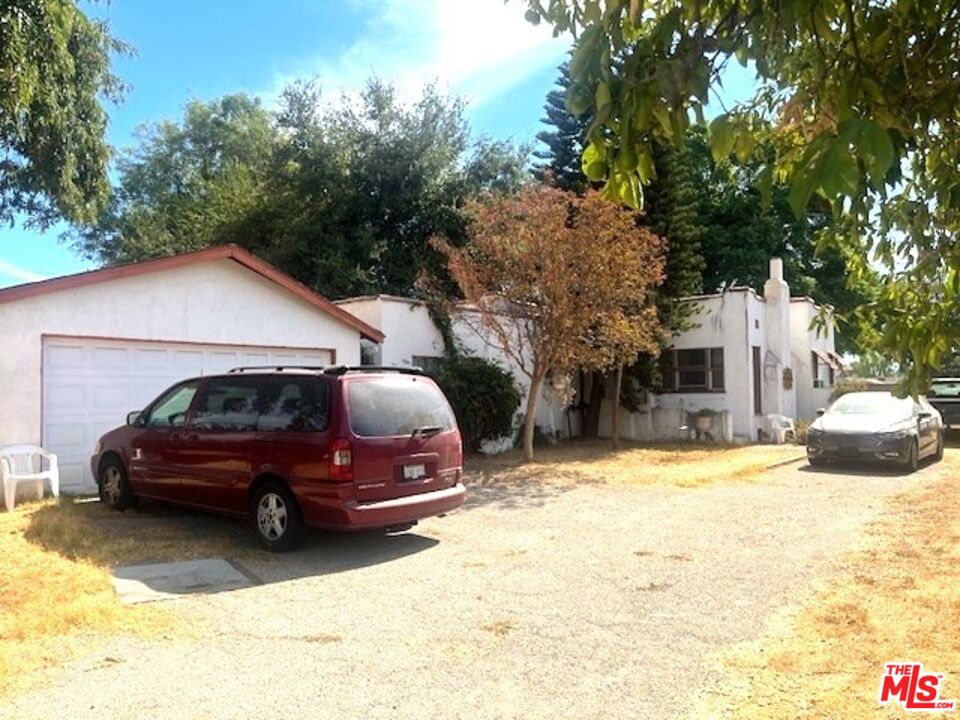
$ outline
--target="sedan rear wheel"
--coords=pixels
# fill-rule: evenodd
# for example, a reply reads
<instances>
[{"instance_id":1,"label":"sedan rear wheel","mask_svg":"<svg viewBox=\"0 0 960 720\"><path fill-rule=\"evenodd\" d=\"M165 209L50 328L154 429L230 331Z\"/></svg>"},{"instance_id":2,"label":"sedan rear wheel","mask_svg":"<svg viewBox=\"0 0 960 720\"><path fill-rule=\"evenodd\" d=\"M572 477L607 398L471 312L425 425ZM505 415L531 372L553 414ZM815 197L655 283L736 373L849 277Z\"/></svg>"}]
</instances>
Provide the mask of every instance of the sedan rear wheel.
<instances>
[{"instance_id":1,"label":"sedan rear wheel","mask_svg":"<svg viewBox=\"0 0 960 720\"><path fill-rule=\"evenodd\" d=\"M303 522L295 500L288 490L279 484L270 483L260 487L253 498L252 507L252 515L258 540L263 547L274 552L281 552L292 549L299 541L303 528Z\"/></svg>"}]
</instances>

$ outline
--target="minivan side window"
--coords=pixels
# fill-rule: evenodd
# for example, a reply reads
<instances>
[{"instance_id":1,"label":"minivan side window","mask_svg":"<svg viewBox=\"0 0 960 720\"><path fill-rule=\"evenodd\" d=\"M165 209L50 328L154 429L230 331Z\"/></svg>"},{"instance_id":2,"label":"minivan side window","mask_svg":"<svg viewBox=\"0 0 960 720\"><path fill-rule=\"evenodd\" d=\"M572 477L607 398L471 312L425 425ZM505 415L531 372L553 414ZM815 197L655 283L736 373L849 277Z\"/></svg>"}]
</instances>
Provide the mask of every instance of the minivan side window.
<instances>
[{"instance_id":1,"label":"minivan side window","mask_svg":"<svg viewBox=\"0 0 960 720\"><path fill-rule=\"evenodd\" d=\"M265 397L258 425L258 430L272 432L318 432L326 429L329 421L329 384L320 379L312 377L293 377L273 376L264 388Z\"/></svg>"},{"instance_id":2,"label":"minivan side window","mask_svg":"<svg viewBox=\"0 0 960 720\"><path fill-rule=\"evenodd\" d=\"M156 400L149 411L149 415L142 425L149 428L162 428L181 427L184 423L198 386L198 381L191 381L172 388L165 394Z\"/></svg>"},{"instance_id":3,"label":"minivan side window","mask_svg":"<svg viewBox=\"0 0 960 720\"><path fill-rule=\"evenodd\" d=\"M252 431L256 429L259 416L260 388L263 381L256 378L238 376L213 379L207 382L202 391L192 417L191 427L196 430L219 431Z\"/></svg>"}]
</instances>

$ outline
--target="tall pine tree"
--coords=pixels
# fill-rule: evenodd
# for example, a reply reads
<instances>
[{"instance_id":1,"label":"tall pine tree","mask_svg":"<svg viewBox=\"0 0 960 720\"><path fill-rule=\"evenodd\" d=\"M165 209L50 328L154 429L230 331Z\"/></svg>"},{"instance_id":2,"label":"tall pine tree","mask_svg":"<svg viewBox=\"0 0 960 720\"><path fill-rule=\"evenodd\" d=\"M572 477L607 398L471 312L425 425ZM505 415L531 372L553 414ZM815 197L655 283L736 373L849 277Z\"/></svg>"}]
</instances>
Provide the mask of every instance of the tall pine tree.
<instances>
[{"instance_id":1,"label":"tall pine tree","mask_svg":"<svg viewBox=\"0 0 960 720\"><path fill-rule=\"evenodd\" d=\"M581 168L581 156L587 129L591 122L589 114L577 117L566 108L566 92L571 82L567 62L558 67L559 74L554 89L548 93L544 107L545 117L540 121L552 129L540 131L536 137L547 149L533 152L535 157L543 161L534 168L534 176L542 182L549 182L561 189L583 194L589 183Z\"/></svg>"},{"instance_id":2,"label":"tall pine tree","mask_svg":"<svg viewBox=\"0 0 960 720\"><path fill-rule=\"evenodd\" d=\"M689 171L693 156L686 144L677 149L657 146L654 157L657 177L645 190L645 205L647 209L647 220L654 232L668 240L667 277L661 288L665 318L669 327L682 327L684 318L676 317L676 299L703 292L703 272L705 268L701 245L705 232L701 190L697 187L694 174Z\"/></svg>"}]
</instances>

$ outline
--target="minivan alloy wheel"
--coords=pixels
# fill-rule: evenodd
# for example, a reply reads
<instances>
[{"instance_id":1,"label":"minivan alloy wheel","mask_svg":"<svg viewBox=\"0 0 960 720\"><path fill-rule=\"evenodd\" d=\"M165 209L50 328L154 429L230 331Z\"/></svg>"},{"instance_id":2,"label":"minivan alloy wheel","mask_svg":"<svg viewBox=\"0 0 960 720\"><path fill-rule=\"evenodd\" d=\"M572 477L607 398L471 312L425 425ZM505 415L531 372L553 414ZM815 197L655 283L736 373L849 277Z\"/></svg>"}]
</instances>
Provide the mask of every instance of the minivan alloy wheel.
<instances>
[{"instance_id":1,"label":"minivan alloy wheel","mask_svg":"<svg viewBox=\"0 0 960 720\"><path fill-rule=\"evenodd\" d=\"M111 466L106 469L103 478L103 498L112 506L118 505L122 492L121 487L122 479L119 468Z\"/></svg>"},{"instance_id":2,"label":"minivan alloy wheel","mask_svg":"<svg viewBox=\"0 0 960 720\"><path fill-rule=\"evenodd\" d=\"M276 493L268 492L261 497L257 507L257 521L260 532L267 540L274 541L280 539L287 530L288 511L285 499Z\"/></svg>"}]
</instances>

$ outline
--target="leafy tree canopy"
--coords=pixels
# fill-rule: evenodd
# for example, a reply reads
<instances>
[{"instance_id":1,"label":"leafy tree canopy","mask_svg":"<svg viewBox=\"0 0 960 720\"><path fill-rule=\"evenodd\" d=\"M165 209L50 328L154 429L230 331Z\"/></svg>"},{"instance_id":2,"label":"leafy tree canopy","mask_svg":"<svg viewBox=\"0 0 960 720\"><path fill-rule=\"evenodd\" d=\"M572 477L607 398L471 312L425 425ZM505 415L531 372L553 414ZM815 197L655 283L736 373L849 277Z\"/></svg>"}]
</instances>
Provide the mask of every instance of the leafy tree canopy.
<instances>
[{"instance_id":1,"label":"leafy tree canopy","mask_svg":"<svg viewBox=\"0 0 960 720\"><path fill-rule=\"evenodd\" d=\"M375 292L411 294L422 271L442 272L444 264L427 240L439 232L459 243L466 237L461 208L466 199L481 193L516 190L526 179L526 149L482 138L471 142L461 101L428 86L413 104L402 104L391 85L372 79L357 97L342 96L322 104L320 89L311 82L296 82L284 90L278 111L267 110L256 100L241 94L209 102L194 101L187 106L182 120L144 127L137 147L121 156L118 166L120 180L109 208L94 225L77 231L76 242L85 255L109 263L128 262L231 242L239 243L321 292L336 297Z\"/></svg>"},{"instance_id":2,"label":"leafy tree canopy","mask_svg":"<svg viewBox=\"0 0 960 720\"><path fill-rule=\"evenodd\" d=\"M129 53L129 48L111 36L105 23L89 19L72 0L3 0L0 4L0 222L11 222L16 213L23 213L28 223L44 228L60 218L76 221L91 221L108 195L107 165L110 153L104 139L107 117L100 99L119 100L123 93L123 84L110 71L110 53Z\"/></svg>"},{"instance_id":3,"label":"leafy tree canopy","mask_svg":"<svg viewBox=\"0 0 960 720\"><path fill-rule=\"evenodd\" d=\"M536 407L546 376L567 377L577 369L602 370L632 363L640 352L657 352L662 329L653 300L653 288L662 281L664 264L662 240L636 223L634 211L604 200L593 190L581 196L552 187L529 187L511 196L489 197L467 204L471 219L469 243L459 248L439 239L436 244L449 259L450 271L467 301L476 307L480 317L478 331L498 345L530 379L524 431L525 457L532 459ZM462 313L466 322L472 313Z\"/></svg>"},{"instance_id":4,"label":"leafy tree canopy","mask_svg":"<svg viewBox=\"0 0 960 720\"><path fill-rule=\"evenodd\" d=\"M866 277L873 262L884 268L873 311L885 321L879 346L907 367L909 390L918 391L960 339L960 251L956 242L960 221L960 131L956 99L960 94L960 5L952 0L550 0L527 0L529 19L552 22L557 32L573 31L576 37L567 102L572 111L594 113L584 160L590 180L606 180L605 193L638 207L642 202L642 185L651 181L655 145L679 143L691 123L702 118L709 95L717 90L724 66L733 59L756 71L755 96L711 121L710 147L717 160L746 162L761 152L757 184L766 197L776 181L789 187L787 200L798 217L812 206L823 206L833 219L825 236L841 246L854 282Z\"/></svg>"}]
</instances>

